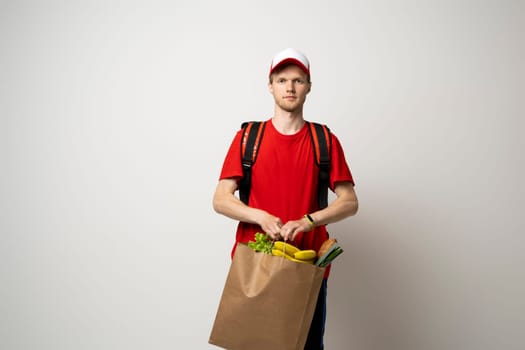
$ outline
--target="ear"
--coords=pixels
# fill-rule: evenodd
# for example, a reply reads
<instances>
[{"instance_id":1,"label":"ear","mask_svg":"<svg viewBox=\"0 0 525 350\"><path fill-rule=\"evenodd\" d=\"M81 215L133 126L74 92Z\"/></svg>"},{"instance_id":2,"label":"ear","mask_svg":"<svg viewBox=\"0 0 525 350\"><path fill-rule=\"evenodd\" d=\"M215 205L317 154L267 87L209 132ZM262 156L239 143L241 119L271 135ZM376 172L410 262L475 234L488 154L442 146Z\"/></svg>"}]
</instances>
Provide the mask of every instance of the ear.
<instances>
[{"instance_id":1,"label":"ear","mask_svg":"<svg viewBox=\"0 0 525 350\"><path fill-rule=\"evenodd\" d=\"M269 82L268 85L268 91L273 94L273 84Z\"/></svg>"}]
</instances>

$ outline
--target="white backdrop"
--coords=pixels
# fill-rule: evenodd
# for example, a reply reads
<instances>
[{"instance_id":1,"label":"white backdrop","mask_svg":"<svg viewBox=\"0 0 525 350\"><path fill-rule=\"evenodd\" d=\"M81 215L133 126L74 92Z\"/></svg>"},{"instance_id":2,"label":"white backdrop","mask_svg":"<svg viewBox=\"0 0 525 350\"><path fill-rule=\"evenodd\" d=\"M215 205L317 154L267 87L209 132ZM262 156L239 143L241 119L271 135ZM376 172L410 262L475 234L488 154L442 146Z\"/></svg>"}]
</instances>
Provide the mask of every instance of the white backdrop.
<instances>
[{"instance_id":1,"label":"white backdrop","mask_svg":"<svg viewBox=\"0 0 525 350\"><path fill-rule=\"evenodd\" d=\"M227 147L242 120L269 118L273 105L265 84L270 60L274 53L291 45L306 53L312 64L313 87L305 109L306 118L327 123L341 140L357 183L360 211L357 216L328 228L346 250L334 266L329 285L326 349L393 350L514 350L525 348L522 332L525 326L524 283L523 163L524 37L525 9L522 1L264 1L121 1L0 1L1 224L0 261L0 349L214 349L207 342L229 264L236 223L213 212L211 199Z\"/></svg>"}]
</instances>

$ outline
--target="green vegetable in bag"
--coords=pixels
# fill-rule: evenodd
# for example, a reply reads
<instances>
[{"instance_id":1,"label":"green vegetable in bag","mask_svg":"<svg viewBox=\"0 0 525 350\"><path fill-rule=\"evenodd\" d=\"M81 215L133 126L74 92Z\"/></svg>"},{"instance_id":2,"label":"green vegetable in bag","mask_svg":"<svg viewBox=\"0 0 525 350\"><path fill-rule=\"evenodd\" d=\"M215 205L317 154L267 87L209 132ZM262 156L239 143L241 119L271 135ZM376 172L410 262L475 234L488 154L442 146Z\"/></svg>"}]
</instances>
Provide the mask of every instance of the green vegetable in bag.
<instances>
[{"instance_id":1,"label":"green vegetable in bag","mask_svg":"<svg viewBox=\"0 0 525 350\"><path fill-rule=\"evenodd\" d=\"M250 241L248 242L248 246L257 252L262 252L267 254L271 254L272 250L273 243L269 236L263 233L259 232L258 232L256 233L255 234L255 241Z\"/></svg>"}]
</instances>

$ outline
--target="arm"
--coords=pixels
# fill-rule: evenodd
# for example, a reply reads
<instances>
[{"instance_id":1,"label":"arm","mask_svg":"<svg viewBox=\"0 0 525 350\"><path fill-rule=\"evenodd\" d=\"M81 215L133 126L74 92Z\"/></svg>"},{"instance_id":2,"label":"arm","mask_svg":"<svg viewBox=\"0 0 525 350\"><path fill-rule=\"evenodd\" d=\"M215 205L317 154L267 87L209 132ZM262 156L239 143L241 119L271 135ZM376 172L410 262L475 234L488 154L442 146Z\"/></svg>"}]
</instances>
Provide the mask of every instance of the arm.
<instances>
[{"instance_id":1,"label":"arm","mask_svg":"<svg viewBox=\"0 0 525 350\"><path fill-rule=\"evenodd\" d=\"M325 208L310 214L316 226L324 225L337 222L356 214L358 209L358 200L352 183L348 182L340 182L335 185L334 192L338 197ZM312 225L304 218L287 222L281 229L281 236L286 240L293 240L298 232L307 232L313 229Z\"/></svg>"},{"instance_id":2,"label":"arm","mask_svg":"<svg viewBox=\"0 0 525 350\"><path fill-rule=\"evenodd\" d=\"M258 224L264 232L268 234L274 239L278 239L282 224L281 220L263 210L249 207L237 198L234 194L238 188L236 179L220 179L213 198L213 207L216 212L236 220L253 224Z\"/></svg>"},{"instance_id":3,"label":"arm","mask_svg":"<svg viewBox=\"0 0 525 350\"><path fill-rule=\"evenodd\" d=\"M324 209L310 214L316 225L324 225L337 222L356 214L358 210L358 200L352 183L348 182L340 182L335 185L334 191L337 197L333 202Z\"/></svg>"}]
</instances>

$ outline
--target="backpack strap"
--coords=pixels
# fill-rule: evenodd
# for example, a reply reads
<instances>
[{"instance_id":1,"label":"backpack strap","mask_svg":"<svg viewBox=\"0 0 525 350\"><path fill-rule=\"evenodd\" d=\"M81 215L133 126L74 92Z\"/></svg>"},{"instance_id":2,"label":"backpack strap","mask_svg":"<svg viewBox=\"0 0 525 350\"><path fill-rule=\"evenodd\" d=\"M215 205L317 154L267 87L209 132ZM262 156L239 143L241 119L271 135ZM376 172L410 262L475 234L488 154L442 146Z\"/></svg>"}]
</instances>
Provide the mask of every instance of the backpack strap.
<instances>
[{"instance_id":1,"label":"backpack strap","mask_svg":"<svg viewBox=\"0 0 525 350\"><path fill-rule=\"evenodd\" d=\"M243 173L243 177L239 182L239 194L240 200L246 204L248 204L251 186L251 179L252 167L255 162L257 156L258 150L266 124L266 122L254 121L245 122L240 126L243 130L243 135L241 139L241 154Z\"/></svg>"},{"instance_id":2,"label":"backpack strap","mask_svg":"<svg viewBox=\"0 0 525 350\"><path fill-rule=\"evenodd\" d=\"M243 173L243 177L239 182L239 196L241 201L248 205L251 186L251 181L252 167L256 160L258 151L267 122L255 121L249 122L245 122L240 126L243 130L243 135L241 139L241 154ZM329 182L331 145L331 133L329 129L326 125L312 122L307 122L315 155L315 164L319 167L318 190L318 204L320 209L327 207Z\"/></svg>"},{"instance_id":3,"label":"backpack strap","mask_svg":"<svg viewBox=\"0 0 525 350\"><path fill-rule=\"evenodd\" d=\"M331 145L331 133L329 129L326 125L312 122L307 122L308 124L314 150L316 163L319 168L318 191L318 202L320 210L328 206L328 192L329 184Z\"/></svg>"}]
</instances>

